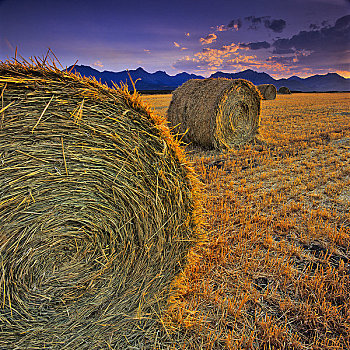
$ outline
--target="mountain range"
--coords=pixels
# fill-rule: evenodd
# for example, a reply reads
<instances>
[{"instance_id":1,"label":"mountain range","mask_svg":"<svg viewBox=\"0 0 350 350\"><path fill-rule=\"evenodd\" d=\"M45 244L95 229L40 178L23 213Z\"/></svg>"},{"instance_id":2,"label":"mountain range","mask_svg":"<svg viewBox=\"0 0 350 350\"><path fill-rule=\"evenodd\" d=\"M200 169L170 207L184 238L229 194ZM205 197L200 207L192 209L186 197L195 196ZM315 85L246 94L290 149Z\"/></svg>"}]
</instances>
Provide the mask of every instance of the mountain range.
<instances>
[{"instance_id":1,"label":"mountain range","mask_svg":"<svg viewBox=\"0 0 350 350\"><path fill-rule=\"evenodd\" d=\"M114 82L120 86L120 82L126 83L132 92L133 86L130 80L129 75L133 81L137 90L141 91L168 90L174 90L185 82L190 79L204 79L204 77L199 75L191 74L184 72L172 76L163 71L158 71L154 73L149 73L140 67L134 70L126 70L118 72L106 71L101 72L89 66L81 65L77 65L67 68L68 71L72 70L73 73L78 73L83 76L90 77L94 77L103 83L107 83L108 86L112 87ZM297 76L293 76L287 79L284 78L276 80L266 73L260 73L249 69L238 73L232 73L216 72L209 77L214 78L222 77L234 79L245 79L251 81L254 85L267 84L271 84L275 85L277 89L282 86L288 87L291 91L310 92L341 91L350 91L350 79L347 79L335 73L330 73L323 75L314 75L307 78L301 78Z\"/></svg>"}]
</instances>

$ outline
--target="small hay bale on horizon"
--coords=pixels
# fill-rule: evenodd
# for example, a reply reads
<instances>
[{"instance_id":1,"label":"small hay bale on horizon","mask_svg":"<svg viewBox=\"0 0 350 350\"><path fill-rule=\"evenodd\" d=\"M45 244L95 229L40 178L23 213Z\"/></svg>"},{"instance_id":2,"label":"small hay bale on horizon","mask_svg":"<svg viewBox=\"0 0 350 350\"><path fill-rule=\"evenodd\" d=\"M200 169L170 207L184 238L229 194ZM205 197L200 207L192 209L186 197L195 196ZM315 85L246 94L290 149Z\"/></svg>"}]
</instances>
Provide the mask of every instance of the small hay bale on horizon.
<instances>
[{"instance_id":1,"label":"small hay bale on horizon","mask_svg":"<svg viewBox=\"0 0 350 350\"><path fill-rule=\"evenodd\" d=\"M260 84L262 85L258 85L257 87L261 94L263 99L266 100L273 100L275 99L277 94L277 90L275 86L272 84Z\"/></svg>"},{"instance_id":2,"label":"small hay bale on horizon","mask_svg":"<svg viewBox=\"0 0 350 350\"><path fill-rule=\"evenodd\" d=\"M193 79L186 82L174 91L167 113L167 117L170 123L171 127L174 127L176 132L184 135L182 139L184 142L210 149L214 148L219 149L229 148L243 145L251 141L257 136L260 123L260 117L261 97L259 92L255 86L250 82L242 79L208 78L209 79Z\"/></svg>"},{"instance_id":3,"label":"small hay bale on horizon","mask_svg":"<svg viewBox=\"0 0 350 350\"><path fill-rule=\"evenodd\" d=\"M289 88L284 86L283 86L279 88L278 91L279 94L291 94L291 92Z\"/></svg>"},{"instance_id":4,"label":"small hay bale on horizon","mask_svg":"<svg viewBox=\"0 0 350 350\"><path fill-rule=\"evenodd\" d=\"M2 98L0 108L0 256L1 262L0 285L0 349L105 349L150 348L160 340L159 316L167 300L170 285L185 263L187 253L198 239L195 195L196 179L183 151L169 132L165 119L150 113L149 108L141 103L137 94L131 95L124 89L111 89L95 81L40 64L7 61L0 63L0 90Z\"/></svg>"}]
</instances>

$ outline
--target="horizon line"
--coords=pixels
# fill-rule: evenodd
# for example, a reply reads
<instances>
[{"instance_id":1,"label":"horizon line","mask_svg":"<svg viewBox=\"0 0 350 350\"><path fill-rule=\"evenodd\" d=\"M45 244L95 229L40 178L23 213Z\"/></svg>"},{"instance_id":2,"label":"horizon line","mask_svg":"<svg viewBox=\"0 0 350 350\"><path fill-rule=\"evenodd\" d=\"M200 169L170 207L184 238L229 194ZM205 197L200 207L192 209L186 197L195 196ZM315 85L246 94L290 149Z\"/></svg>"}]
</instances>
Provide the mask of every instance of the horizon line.
<instances>
[{"instance_id":1,"label":"horizon line","mask_svg":"<svg viewBox=\"0 0 350 350\"><path fill-rule=\"evenodd\" d=\"M247 71L251 71L260 74L266 74L270 76L271 78L275 80L288 79L292 77L297 77L300 79L306 79L315 76L325 76L331 74L336 74L341 77L345 79L350 80L350 78L347 78L337 72L330 72L323 74L314 74L304 77L300 77L297 75L292 75L288 77L277 78L277 79L271 76L270 74L263 71L262 72L256 71L250 68L241 71L235 72L226 72L218 70L207 77L206 76L199 73L191 73L184 71L177 73L174 75L172 75L168 73L164 70L157 70L153 72L149 72L144 68L140 66L134 69L125 69L120 71L116 71L106 70L101 71L98 69L89 65L80 64L76 64L66 67L66 69L73 67L71 66L81 66L88 67L97 71L100 73L106 72L117 73L132 71L137 71L135 70L141 69L147 73L149 74L153 74L159 72L163 72L167 74L168 76L172 76L173 77L179 74L185 73L191 75L195 75L200 76L204 78L208 78L212 75L217 73L230 74L236 74L241 73Z\"/></svg>"}]
</instances>

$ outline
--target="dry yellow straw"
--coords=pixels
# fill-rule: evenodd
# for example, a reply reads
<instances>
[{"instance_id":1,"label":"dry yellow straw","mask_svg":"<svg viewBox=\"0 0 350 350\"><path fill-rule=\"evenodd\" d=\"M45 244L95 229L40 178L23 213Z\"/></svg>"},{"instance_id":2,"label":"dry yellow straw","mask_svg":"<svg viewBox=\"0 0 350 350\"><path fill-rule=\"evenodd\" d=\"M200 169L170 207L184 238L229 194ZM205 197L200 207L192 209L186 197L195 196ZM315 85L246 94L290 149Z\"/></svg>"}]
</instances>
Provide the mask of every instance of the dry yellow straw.
<instances>
[{"instance_id":1,"label":"dry yellow straw","mask_svg":"<svg viewBox=\"0 0 350 350\"><path fill-rule=\"evenodd\" d=\"M0 349L116 349L160 347L162 338L158 324L160 315L167 299L169 286L186 261L188 251L198 238L195 204L195 178L183 152L176 141L171 135L164 119L150 113L149 108L141 103L137 94L130 95L125 89L111 89L94 81L32 61L28 63L10 62L0 63L0 86L3 102L0 112L5 112L0 132Z\"/></svg>"}]
</instances>

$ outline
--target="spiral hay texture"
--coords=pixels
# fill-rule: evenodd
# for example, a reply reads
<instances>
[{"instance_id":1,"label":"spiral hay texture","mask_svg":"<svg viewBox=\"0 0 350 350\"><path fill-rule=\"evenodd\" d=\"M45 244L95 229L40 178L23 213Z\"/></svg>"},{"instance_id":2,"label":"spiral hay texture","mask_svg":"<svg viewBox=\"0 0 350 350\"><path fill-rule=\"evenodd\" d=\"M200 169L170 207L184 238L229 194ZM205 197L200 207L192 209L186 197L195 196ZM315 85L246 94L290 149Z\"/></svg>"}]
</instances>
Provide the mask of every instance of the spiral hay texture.
<instances>
[{"instance_id":1,"label":"spiral hay texture","mask_svg":"<svg viewBox=\"0 0 350 350\"><path fill-rule=\"evenodd\" d=\"M207 148L215 148L219 149L242 145L254 139L258 132L260 121L260 93L252 83L242 79L208 78L210 79L195 79L187 81L173 92L172 100L168 109L167 116L170 123L179 133L184 133L183 141Z\"/></svg>"},{"instance_id":2,"label":"spiral hay texture","mask_svg":"<svg viewBox=\"0 0 350 350\"><path fill-rule=\"evenodd\" d=\"M276 87L272 84L262 84L257 86L258 90L260 91L261 95L264 100L274 100L276 97L277 92Z\"/></svg>"},{"instance_id":3,"label":"spiral hay texture","mask_svg":"<svg viewBox=\"0 0 350 350\"><path fill-rule=\"evenodd\" d=\"M282 86L282 87L279 88L278 91L279 94L291 94L291 92L289 88L287 87Z\"/></svg>"},{"instance_id":4,"label":"spiral hay texture","mask_svg":"<svg viewBox=\"0 0 350 350\"><path fill-rule=\"evenodd\" d=\"M154 346L158 335L157 316L166 302L169 285L184 263L187 252L196 240L196 224L194 200L194 176L181 150L170 134L164 120L152 114L139 101L137 95L131 95L124 89L110 89L94 81L41 65L12 62L0 63L0 246L0 349L149 349Z\"/></svg>"}]
</instances>

